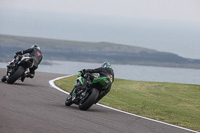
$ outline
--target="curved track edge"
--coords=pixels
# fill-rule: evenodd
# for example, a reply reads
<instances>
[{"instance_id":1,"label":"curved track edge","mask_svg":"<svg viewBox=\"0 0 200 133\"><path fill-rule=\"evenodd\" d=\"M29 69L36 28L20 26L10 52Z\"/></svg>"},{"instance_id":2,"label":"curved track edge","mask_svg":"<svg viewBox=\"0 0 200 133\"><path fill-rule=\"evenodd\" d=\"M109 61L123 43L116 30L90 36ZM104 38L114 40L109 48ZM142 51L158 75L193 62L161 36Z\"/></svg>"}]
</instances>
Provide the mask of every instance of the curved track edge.
<instances>
[{"instance_id":1,"label":"curved track edge","mask_svg":"<svg viewBox=\"0 0 200 133\"><path fill-rule=\"evenodd\" d=\"M189 129L182 127L171 124L164 122L160 121L145 117L134 114L120 110L104 105L97 103L96 105L109 109L123 113L129 115L144 119L155 122L163 124L174 127L188 131L196 133L200 133L200 132ZM67 92L63 90L54 84L54 82L57 80L61 80L59 79L70 77L75 75L66 75L68 76L64 76L53 79L49 81L50 86L68 95L70 93L68 92Z\"/></svg>"}]
</instances>

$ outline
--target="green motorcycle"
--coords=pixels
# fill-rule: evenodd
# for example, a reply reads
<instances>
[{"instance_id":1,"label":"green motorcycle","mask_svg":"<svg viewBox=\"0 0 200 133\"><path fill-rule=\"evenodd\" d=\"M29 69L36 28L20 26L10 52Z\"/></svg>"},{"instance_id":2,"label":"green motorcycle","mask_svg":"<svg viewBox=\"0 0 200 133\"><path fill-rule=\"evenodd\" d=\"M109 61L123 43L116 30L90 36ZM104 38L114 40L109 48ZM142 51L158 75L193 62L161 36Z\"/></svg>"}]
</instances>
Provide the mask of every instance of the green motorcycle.
<instances>
[{"instance_id":1,"label":"green motorcycle","mask_svg":"<svg viewBox=\"0 0 200 133\"><path fill-rule=\"evenodd\" d=\"M107 88L111 81L109 76L107 77L100 77L99 74L95 73L92 74L88 73L84 73L83 71L79 71L81 72L79 73L75 84L72 91L68 96L65 102L65 105L68 106L72 105L73 103L78 105L80 110L85 110L89 109L92 105L98 102L98 98L101 94L105 92L106 88Z\"/></svg>"}]
</instances>

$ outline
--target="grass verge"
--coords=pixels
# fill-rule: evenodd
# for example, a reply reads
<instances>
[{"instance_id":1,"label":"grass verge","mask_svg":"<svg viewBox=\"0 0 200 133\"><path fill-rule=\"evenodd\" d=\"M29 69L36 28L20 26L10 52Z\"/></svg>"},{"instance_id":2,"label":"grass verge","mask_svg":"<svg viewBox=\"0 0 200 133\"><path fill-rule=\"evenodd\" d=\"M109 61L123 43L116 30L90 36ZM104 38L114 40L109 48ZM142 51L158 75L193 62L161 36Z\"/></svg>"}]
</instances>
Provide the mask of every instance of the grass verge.
<instances>
[{"instance_id":1,"label":"grass verge","mask_svg":"<svg viewBox=\"0 0 200 133\"><path fill-rule=\"evenodd\" d=\"M156 82L152 82L136 81L120 79L116 79L112 86L111 90L99 103L118 109L135 114L146 117L165 122L179 126L187 128L198 131L200 131L200 85L182 84L176 83ZM72 89L76 80L77 76L70 77L55 81L55 84L64 90L71 92Z\"/></svg>"}]
</instances>

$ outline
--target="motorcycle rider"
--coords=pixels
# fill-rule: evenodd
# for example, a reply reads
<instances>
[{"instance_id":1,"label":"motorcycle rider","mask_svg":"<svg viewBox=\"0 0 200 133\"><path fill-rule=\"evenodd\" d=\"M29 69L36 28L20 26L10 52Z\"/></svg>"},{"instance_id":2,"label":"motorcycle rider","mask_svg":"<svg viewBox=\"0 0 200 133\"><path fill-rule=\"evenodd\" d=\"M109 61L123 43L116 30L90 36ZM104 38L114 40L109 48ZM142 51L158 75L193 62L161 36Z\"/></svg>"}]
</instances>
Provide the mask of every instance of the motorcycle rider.
<instances>
[{"instance_id":1,"label":"motorcycle rider","mask_svg":"<svg viewBox=\"0 0 200 133\"><path fill-rule=\"evenodd\" d=\"M29 57L32 57L34 59L34 63L33 67L29 68L30 71L31 72L26 75L22 76L21 81L23 82L26 76L27 77L33 78L35 74L35 70L39 67L38 66L42 60L43 56L42 57L42 53L38 44L34 44L33 46L32 44L32 47L28 49L16 52L16 54L21 54L21 55L29 53Z\"/></svg>"},{"instance_id":2,"label":"motorcycle rider","mask_svg":"<svg viewBox=\"0 0 200 133\"><path fill-rule=\"evenodd\" d=\"M98 99L97 99L96 103L101 99L110 91L112 84L114 81L114 73L110 63L108 62L104 62L101 67L94 69L84 69L81 71L83 74L87 73L99 73L100 75L100 77L109 77L111 82L110 83L103 93L99 95ZM82 89L83 88L85 88L87 84L87 80L86 79L83 83ZM94 78L95 77L91 74L90 77L92 81Z\"/></svg>"}]
</instances>

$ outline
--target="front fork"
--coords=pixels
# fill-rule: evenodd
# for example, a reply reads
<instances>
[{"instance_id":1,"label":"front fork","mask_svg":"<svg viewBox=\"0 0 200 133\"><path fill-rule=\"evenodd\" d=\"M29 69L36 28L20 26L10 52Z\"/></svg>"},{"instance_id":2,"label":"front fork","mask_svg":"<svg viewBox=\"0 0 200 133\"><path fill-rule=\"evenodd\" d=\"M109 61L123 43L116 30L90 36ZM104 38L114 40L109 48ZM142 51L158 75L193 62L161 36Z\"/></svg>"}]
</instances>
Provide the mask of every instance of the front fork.
<instances>
[{"instance_id":1,"label":"front fork","mask_svg":"<svg viewBox=\"0 0 200 133\"><path fill-rule=\"evenodd\" d=\"M87 94L88 88L84 89L84 90L76 87L75 86L70 94L70 99L71 97L72 101L76 101L77 99L77 102L85 98L86 94Z\"/></svg>"},{"instance_id":2,"label":"front fork","mask_svg":"<svg viewBox=\"0 0 200 133\"><path fill-rule=\"evenodd\" d=\"M12 72L13 72L15 68L14 67L12 68L7 67L5 78L6 77L7 80L11 74L12 76Z\"/></svg>"}]
</instances>

